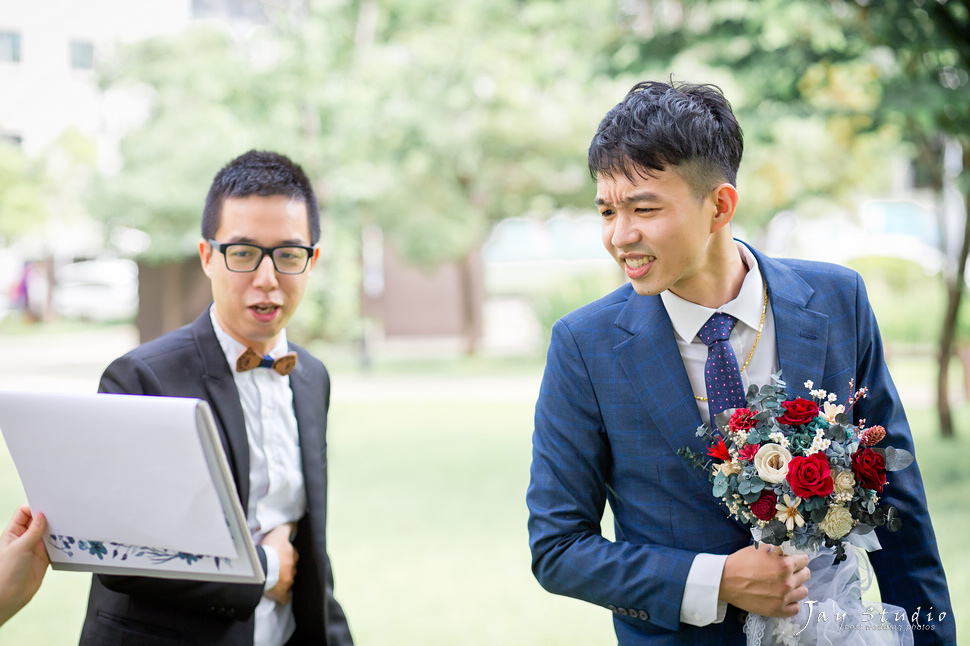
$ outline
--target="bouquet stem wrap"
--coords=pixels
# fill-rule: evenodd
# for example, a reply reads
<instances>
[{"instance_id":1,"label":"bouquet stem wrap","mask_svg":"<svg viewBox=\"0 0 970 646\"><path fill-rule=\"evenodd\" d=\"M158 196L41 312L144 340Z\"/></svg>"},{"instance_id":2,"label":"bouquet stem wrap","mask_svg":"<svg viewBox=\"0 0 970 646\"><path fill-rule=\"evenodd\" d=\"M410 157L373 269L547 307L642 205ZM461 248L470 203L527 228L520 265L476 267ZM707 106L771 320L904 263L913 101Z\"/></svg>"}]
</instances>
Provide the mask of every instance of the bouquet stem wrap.
<instances>
[{"instance_id":1,"label":"bouquet stem wrap","mask_svg":"<svg viewBox=\"0 0 970 646\"><path fill-rule=\"evenodd\" d=\"M809 596L801 602L798 615L792 618L771 618L753 614L748 615L744 627L748 646L912 646L913 636L905 611L900 607L876 602L862 601L862 595L872 584L872 572L865 553L854 547L849 547L844 562L834 564L834 551L824 548L810 555L809 568L813 574L807 584ZM863 554L861 562L858 553Z\"/></svg>"}]
</instances>

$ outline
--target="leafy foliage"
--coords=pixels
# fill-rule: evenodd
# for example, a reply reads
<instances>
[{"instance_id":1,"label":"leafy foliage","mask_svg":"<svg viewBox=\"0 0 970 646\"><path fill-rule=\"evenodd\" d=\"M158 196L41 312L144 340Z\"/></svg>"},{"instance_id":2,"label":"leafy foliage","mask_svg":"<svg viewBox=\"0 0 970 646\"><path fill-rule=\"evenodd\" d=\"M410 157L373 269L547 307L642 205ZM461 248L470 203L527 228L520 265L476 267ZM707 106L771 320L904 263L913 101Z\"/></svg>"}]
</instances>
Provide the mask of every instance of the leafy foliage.
<instances>
[{"instance_id":1,"label":"leafy foliage","mask_svg":"<svg viewBox=\"0 0 970 646\"><path fill-rule=\"evenodd\" d=\"M241 41L217 31L194 29L178 37L155 39L128 49L102 76L105 89L136 88L150 96L150 119L125 138L123 174L105 181L97 197L108 219L148 231L153 239L152 256L161 259L188 252L206 183L221 163L251 147L270 147L288 154L304 165L315 181L322 206L335 225L353 230L376 223L407 258L428 263L461 258L483 239L492 221L528 212L546 214L564 205L588 202L588 183L583 152L601 106L589 105L592 67L579 46L585 34L581 29L548 30L552 18L605 32L611 25L608 3L463 3L455 6L397 1L381 3L309 2L304 16L277 10L270 25Z\"/></svg>"}]
</instances>

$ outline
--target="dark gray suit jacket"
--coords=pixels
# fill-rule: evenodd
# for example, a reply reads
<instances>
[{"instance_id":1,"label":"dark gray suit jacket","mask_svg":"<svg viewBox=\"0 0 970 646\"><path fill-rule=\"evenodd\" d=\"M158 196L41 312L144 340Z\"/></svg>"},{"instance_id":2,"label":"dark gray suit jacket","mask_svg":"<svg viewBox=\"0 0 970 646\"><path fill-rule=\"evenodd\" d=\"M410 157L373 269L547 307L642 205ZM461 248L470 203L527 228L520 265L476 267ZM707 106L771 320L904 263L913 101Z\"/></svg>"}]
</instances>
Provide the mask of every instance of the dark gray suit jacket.
<instances>
[{"instance_id":1,"label":"dark gray suit jacket","mask_svg":"<svg viewBox=\"0 0 970 646\"><path fill-rule=\"evenodd\" d=\"M80 644L84 646L108 644L147 646L179 644L248 645L253 643L253 612L262 595L262 585L177 581L153 578L94 575ZM327 484L326 429L330 393L329 376L323 364L303 349L291 344L290 349L299 353L298 363L290 378L299 436L308 510L299 522L294 544L301 558L291 594L297 629L289 644L353 646L345 615L333 596L333 580L326 548ZM211 324L207 310L191 324L149 342L113 362L103 374L100 386L102 392L197 398L209 402L244 511L247 507L249 491L249 451L243 411L229 366ZM265 553L258 547L260 560L265 569Z\"/></svg>"}]
</instances>

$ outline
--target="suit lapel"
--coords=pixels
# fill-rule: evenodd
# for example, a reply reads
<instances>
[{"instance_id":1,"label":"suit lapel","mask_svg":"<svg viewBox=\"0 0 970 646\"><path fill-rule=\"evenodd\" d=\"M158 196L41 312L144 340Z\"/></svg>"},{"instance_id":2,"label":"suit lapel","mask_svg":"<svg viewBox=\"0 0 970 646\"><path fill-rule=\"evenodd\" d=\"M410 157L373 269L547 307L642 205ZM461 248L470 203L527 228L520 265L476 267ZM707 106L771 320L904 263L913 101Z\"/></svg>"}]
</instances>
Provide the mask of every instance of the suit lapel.
<instances>
[{"instance_id":1,"label":"suit lapel","mask_svg":"<svg viewBox=\"0 0 970 646\"><path fill-rule=\"evenodd\" d=\"M325 597L332 594L329 571L329 563L326 548L327 488L327 473L325 437L326 417L329 404L329 386L325 372L319 372L310 369L310 358L305 351L290 344L289 350L298 352L300 356L295 369L290 375L290 385L293 395L294 411L297 421L302 466L307 504L307 522L311 533L307 540L312 541L317 578L328 591L321 590L320 613L324 632L330 621L328 604Z\"/></svg>"},{"instance_id":2,"label":"suit lapel","mask_svg":"<svg viewBox=\"0 0 970 646\"><path fill-rule=\"evenodd\" d=\"M807 304L814 293L814 289L783 263L766 257L752 250L762 269L768 288L770 301L775 323L776 347L783 380L787 383L789 396L794 396L805 391L804 384L807 379L820 384L824 377L826 354L829 342L829 316L808 308Z\"/></svg>"},{"instance_id":3,"label":"suit lapel","mask_svg":"<svg viewBox=\"0 0 970 646\"><path fill-rule=\"evenodd\" d=\"M655 428L667 430L662 436L674 451L685 446L699 453L706 450L706 442L695 434L702 421L674 334L670 320L659 296L639 296L632 293L630 298L617 319L616 325L633 335L613 348L618 360L645 412L652 420ZM699 478L706 480L706 476L697 471Z\"/></svg>"},{"instance_id":4,"label":"suit lapel","mask_svg":"<svg viewBox=\"0 0 970 646\"><path fill-rule=\"evenodd\" d=\"M321 408L318 404L319 397L314 398L313 386L310 382L305 357L303 362L298 361L295 369L290 375L290 386L293 393L294 412L296 417L301 451L301 457L304 474L314 474L322 472L322 465L316 462L314 456L322 455L324 447L320 446L319 437L315 430L321 427L320 412ZM316 489L311 482L306 484L307 494ZM320 385L316 384L318 394ZM290 350L296 350L291 344Z\"/></svg>"},{"instance_id":5,"label":"suit lapel","mask_svg":"<svg viewBox=\"0 0 970 646\"><path fill-rule=\"evenodd\" d=\"M249 474L250 470L248 437L246 432L245 419L232 373L212 326L208 309L194 322L192 330L195 342L203 363L203 373L202 377L219 431L222 443L232 470L243 510L247 510L250 485Z\"/></svg>"},{"instance_id":6,"label":"suit lapel","mask_svg":"<svg viewBox=\"0 0 970 646\"><path fill-rule=\"evenodd\" d=\"M613 347L617 360L655 428L665 429L664 438L673 451L686 447L698 453L706 452L708 445L705 439L696 436L696 430L702 423L669 317L659 296L639 296L632 293L616 320L616 326L632 335ZM829 325L828 316L806 307L815 290L784 264L766 257L753 250L766 281L775 324L776 345L783 379L789 384L789 394L803 389L802 384L809 379L819 383L823 380ZM706 476L700 469L689 469L705 486L709 486Z\"/></svg>"}]
</instances>

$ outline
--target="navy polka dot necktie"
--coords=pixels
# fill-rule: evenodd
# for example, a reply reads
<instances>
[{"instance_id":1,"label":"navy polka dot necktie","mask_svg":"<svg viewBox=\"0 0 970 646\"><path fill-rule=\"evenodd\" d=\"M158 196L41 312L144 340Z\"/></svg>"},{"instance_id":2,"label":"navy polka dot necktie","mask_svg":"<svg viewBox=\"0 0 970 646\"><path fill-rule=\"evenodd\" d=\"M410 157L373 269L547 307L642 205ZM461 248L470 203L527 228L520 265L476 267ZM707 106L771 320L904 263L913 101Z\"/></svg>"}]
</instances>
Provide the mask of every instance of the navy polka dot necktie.
<instances>
[{"instance_id":1,"label":"navy polka dot necktie","mask_svg":"<svg viewBox=\"0 0 970 646\"><path fill-rule=\"evenodd\" d=\"M711 316L698 333L698 337L708 346L708 354L705 366L705 378L711 422L713 427L715 416L721 411L732 408L745 407L747 404L738 362L729 341L731 332L737 321L733 316L718 312Z\"/></svg>"}]
</instances>

